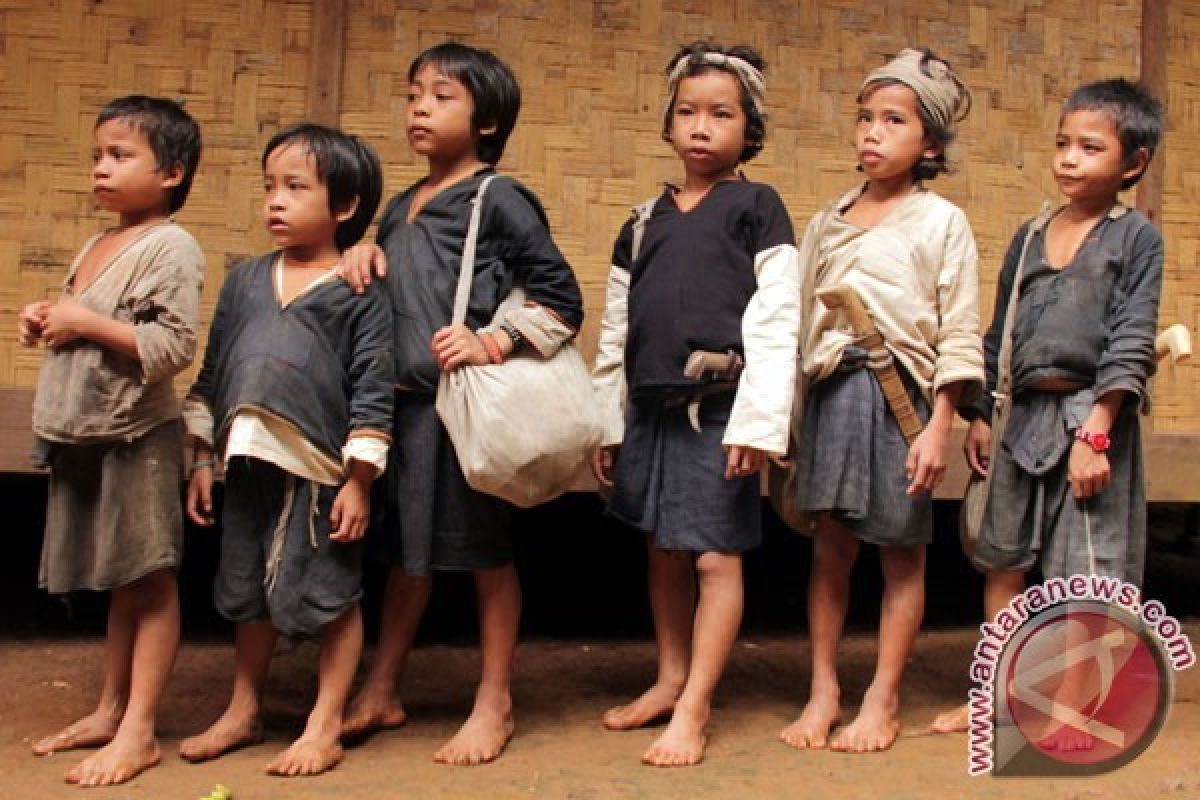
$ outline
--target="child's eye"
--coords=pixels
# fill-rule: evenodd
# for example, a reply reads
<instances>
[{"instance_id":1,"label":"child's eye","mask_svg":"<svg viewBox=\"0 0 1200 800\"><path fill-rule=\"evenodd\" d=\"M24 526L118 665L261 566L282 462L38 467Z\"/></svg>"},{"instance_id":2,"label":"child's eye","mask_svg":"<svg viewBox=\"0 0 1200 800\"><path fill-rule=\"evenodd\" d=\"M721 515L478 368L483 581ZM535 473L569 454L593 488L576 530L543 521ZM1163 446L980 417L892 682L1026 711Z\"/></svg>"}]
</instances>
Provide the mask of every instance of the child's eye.
<instances>
[{"instance_id":1,"label":"child's eye","mask_svg":"<svg viewBox=\"0 0 1200 800\"><path fill-rule=\"evenodd\" d=\"M860 110L856 116L856 122L859 123L869 122L871 118L870 112Z\"/></svg>"},{"instance_id":2,"label":"child's eye","mask_svg":"<svg viewBox=\"0 0 1200 800\"><path fill-rule=\"evenodd\" d=\"M440 102L445 102L449 101L453 99L453 95L445 93L439 93L435 95L436 99Z\"/></svg>"},{"instance_id":3,"label":"child's eye","mask_svg":"<svg viewBox=\"0 0 1200 800\"><path fill-rule=\"evenodd\" d=\"M412 103L416 102L418 95L414 92L411 91L407 93L407 102L411 104Z\"/></svg>"}]
</instances>

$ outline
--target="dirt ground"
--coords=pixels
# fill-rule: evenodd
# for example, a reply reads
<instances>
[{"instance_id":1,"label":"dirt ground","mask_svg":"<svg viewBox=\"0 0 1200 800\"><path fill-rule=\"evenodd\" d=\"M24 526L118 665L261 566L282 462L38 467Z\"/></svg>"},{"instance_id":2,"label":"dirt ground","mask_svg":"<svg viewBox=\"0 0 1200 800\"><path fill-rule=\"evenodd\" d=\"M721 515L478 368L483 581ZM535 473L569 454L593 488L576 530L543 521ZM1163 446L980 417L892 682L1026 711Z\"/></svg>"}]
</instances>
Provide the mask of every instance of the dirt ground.
<instances>
[{"instance_id":1,"label":"dirt ground","mask_svg":"<svg viewBox=\"0 0 1200 800\"><path fill-rule=\"evenodd\" d=\"M10 640L0 643L0 668L6 689L0 697L0 782L6 798L70 798L82 792L98 798L197 798L220 782L231 788L236 800L267 798L684 798L1023 798L1082 800L1200 797L1200 769L1196 743L1200 730L1200 668L1178 674L1174 706L1164 730L1146 753L1114 774L1083 780L970 778L966 772L966 736L922 736L935 713L966 696L966 667L975 638L971 630L923 633L908 673L903 736L888 753L860 756L792 751L774 737L798 712L807 685L807 644L782 638L746 637L739 643L719 693L707 758L698 768L665 771L639 765L638 758L657 732L611 733L597 724L601 711L642 689L653 673L653 647L648 643L535 641L521 645L515 693L518 733L498 763L472 769L434 765L429 756L454 731L468 709L477 662L472 647L428 646L416 650L405 694L411 719L403 728L378 735L349 751L346 761L330 774L308 779L272 779L261 772L265 763L299 731L312 696L316 649L308 644L278 656L273 664L266 718L268 742L207 764L188 765L175 752L180 739L206 725L220 710L227 694L232 649L225 644L184 644L161 715L164 762L122 788L80 790L60 782L75 753L35 759L29 752L30 741L85 714L99 689L101 642L97 640ZM844 652L844 690L851 699L859 696L871 674L873 641L853 636ZM1192 624L1187 633L1197 642L1200 625Z\"/></svg>"}]
</instances>

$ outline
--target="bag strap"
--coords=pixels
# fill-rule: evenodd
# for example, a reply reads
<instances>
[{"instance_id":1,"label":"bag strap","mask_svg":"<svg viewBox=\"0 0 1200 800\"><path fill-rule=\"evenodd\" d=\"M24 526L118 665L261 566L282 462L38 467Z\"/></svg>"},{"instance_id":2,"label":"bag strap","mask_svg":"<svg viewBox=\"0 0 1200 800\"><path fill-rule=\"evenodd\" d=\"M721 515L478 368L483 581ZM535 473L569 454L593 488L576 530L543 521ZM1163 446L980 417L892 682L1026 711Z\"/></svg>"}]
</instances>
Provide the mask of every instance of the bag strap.
<instances>
[{"instance_id":1,"label":"bag strap","mask_svg":"<svg viewBox=\"0 0 1200 800\"><path fill-rule=\"evenodd\" d=\"M1025 260L1034 235L1048 223L1051 215L1050 204L1046 203L1036 218L1030 223L1023 242L1010 293L1001 338L1001 346L998 358L996 386L993 395L1007 405L1011 391L1012 374L1011 365L1013 342L1013 333L1021 282L1024 270Z\"/></svg>"},{"instance_id":2,"label":"bag strap","mask_svg":"<svg viewBox=\"0 0 1200 800\"><path fill-rule=\"evenodd\" d=\"M646 225L659 198L657 196L647 200L633 208L633 216L631 256L631 266L636 260L639 254Z\"/></svg>"},{"instance_id":3,"label":"bag strap","mask_svg":"<svg viewBox=\"0 0 1200 800\"><path fill-rule=\"evenodd\" d=\"M493 173L484 178L472 200L472 208L466 236L464 241L460 271L452 314L452 325L461 325L465 320L474 273L474 266L476 254L478 233L482 212L484 194L490 184L497 176Z\"/></svg>"}]
</instances>

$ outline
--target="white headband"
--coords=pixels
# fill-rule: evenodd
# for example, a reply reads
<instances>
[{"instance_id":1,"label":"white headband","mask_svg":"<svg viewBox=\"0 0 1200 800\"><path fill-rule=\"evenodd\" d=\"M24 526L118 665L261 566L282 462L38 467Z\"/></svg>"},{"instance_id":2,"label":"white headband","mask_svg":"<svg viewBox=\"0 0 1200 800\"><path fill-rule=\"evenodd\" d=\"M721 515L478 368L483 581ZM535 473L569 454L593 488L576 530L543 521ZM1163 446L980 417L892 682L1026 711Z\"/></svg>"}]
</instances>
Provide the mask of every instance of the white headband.
<instances>
[{"instance_id":1,"label":"white headband","mask_svg":"<svg viewBox=\"0 0 1200 800\"><path fill-rule=\"evenodd\" d=\"M668 93L667 109L676 97L679 82L690 65L697 62L727 69L736 76L749 95L755 109L761 116L764 112L765 98L765 82L762 72L743 58L716 52L708 52L701 54L693 54L680 59L674 66L669 74L667 83Z\"/></svg>"}]
</instances>

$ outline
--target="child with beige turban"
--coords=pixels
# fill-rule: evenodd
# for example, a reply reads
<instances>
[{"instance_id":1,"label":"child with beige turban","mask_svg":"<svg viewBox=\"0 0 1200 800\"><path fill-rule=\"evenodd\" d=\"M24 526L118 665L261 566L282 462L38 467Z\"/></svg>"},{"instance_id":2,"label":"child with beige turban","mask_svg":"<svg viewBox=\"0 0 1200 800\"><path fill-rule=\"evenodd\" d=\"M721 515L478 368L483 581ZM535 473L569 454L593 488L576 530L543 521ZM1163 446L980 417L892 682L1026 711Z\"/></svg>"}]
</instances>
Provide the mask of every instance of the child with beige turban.
<instances>
[{"instance_id":1,"label":"child with beige turban","mask_svg":"<svg viewBox=\"0 0 1200 800\"><path fill-rule=\"evenodd\" d=\"M945 150L970 105L969 94L948 63L926 50L908 49L867 77L860 90L854 138L858 167L867 179L811 219L799 252L805 273L802 299L803 409L797 412L792 467L783 491L784 503L813 526L814 554L807 596L813 662L810 700L799 718L780 737L795 748L866 752L890 748L899 731L900 685L905 665L921 623L924 604L925 547L932 539L932 492L944 476L949 428L959 400L980 388L984 377L978 314L976 246L964 212L925 187L924 182L949 170ZM829 739L842 713L835 659L848 603L851 571L863 543L877 545L884 579L877 667L856 719Z\"/></svg>"}]
</instances>

